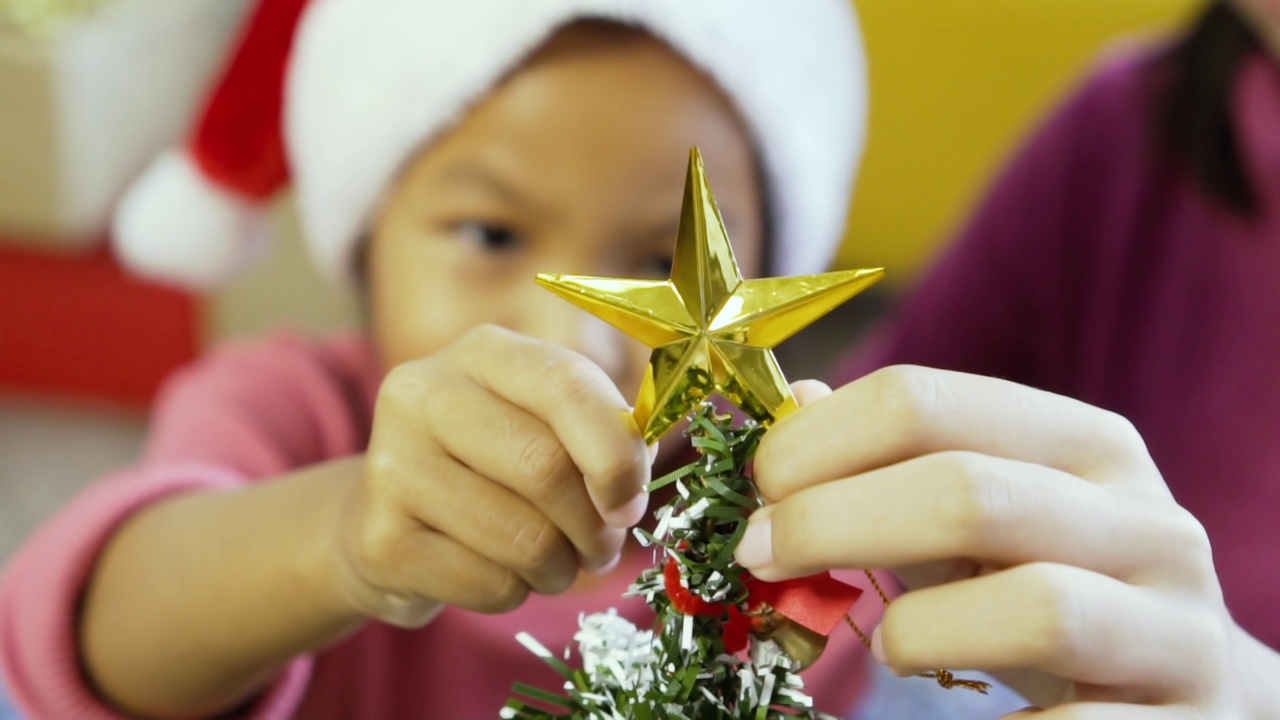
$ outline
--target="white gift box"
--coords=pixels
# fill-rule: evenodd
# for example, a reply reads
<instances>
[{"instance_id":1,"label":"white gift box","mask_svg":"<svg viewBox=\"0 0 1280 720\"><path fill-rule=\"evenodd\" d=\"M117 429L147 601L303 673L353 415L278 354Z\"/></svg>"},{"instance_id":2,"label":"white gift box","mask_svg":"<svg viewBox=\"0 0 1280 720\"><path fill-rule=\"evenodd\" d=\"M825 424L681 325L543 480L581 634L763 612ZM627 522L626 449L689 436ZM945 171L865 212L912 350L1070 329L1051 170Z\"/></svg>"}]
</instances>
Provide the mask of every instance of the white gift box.
<instances>
[{"instance_id":1,"label":"white gift box","mask_svg":"<svg viewBox=\"0 0 1280 720\"><path fill-rule=\"evenodd\" d=\"M0 22L0 241L70 247L87 245L101 239L113 205L128 184L158 150L184 136L214 71L221 67L228 44L246 7L244 0L110 0L89 15L65 22L45 33L36 35Z\"/></svg>"}]
</instances>

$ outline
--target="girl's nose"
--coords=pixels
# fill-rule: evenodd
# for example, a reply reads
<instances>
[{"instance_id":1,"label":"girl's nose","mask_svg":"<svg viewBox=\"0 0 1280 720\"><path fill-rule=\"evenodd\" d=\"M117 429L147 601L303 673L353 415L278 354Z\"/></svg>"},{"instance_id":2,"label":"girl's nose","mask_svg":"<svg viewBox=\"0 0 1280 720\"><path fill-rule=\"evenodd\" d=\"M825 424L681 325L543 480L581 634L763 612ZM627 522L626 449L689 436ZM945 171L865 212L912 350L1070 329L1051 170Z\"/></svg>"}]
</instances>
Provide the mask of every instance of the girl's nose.
<instances>
[{"instance_id":1,"label":"girl's nose","mask_svg":"<svg viewBox=\"0 0 1280 720\"><path fill-rule=\"evenodd\" d=\"M528 299L522 331L531 336L559 344L583 355L604 369L617 384L627 388L631 368L628 359L633 356L635 341L603 321L538 287L536 296Z\"/></svg>"}]
</instances>

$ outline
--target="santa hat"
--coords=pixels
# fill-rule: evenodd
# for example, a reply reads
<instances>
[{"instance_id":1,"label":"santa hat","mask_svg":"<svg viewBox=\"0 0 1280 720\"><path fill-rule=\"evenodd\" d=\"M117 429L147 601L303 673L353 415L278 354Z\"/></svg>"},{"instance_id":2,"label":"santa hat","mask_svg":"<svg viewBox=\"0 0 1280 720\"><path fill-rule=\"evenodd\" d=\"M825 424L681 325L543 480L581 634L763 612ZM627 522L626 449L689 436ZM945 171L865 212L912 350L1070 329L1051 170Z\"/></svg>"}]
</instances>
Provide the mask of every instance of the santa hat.
<instances>
[{"instance_id":1,"label":"santa hat","mask_svg":"<svg viewBox=\"0 0 1280 720\"><path fill-rule=\"evenodd\" d=\"M709 75L738 107L760 154L769 192L775 272L796 275L825 269L839 243L865 134L867 97L863 48L850 0L270 0L258 2L232 58L185 145L159 157L126 194L117 211L113 235L122 261L141 274L195 288L209 288L251 260L265 202L292 180L305 239L321 272L335 278L349 277L356 244L392 178L414 154L463 117L466 111L558 28L577 19L600 18L644 28Z\"/></svg>"}]
</instances>

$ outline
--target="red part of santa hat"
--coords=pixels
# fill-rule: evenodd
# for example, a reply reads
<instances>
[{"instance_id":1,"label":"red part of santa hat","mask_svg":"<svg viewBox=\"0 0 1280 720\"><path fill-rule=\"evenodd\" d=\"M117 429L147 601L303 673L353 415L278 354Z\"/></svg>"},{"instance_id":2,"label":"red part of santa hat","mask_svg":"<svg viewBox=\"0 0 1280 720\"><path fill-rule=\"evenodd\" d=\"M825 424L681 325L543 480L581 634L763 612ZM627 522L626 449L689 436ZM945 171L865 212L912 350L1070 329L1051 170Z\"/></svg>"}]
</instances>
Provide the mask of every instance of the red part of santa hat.
<instances>
[{"instance_id":1,"label":"red part of santa hat","mask_svg":"<svg viewBox=\"0 0 1280 720\"><path fill-rule=\"evenodd\" d=\"M288 60L298 22L308 0L267 0L258 5L230 62L208 101L188 149L205 175L224 189L252 200L267 200L288 182L288 166L283 137L283 94Z\"/></svg>"},{"instance_id":2,"label":"red part of santa hat","mask_svg":"<svg viewBox=\"0 0 1280 720\"><path fill-rule=\"evenodd\" d=\"M250 14L227 64L208 97L193 132L184 147L166 152L155 160L122 201L116 215L114 231L117 250L128 265L146 275L195 287L210 287L247 263L252 257L263 205L289 183L289 167L283 134L283 98L287 69L296 29L309 0L261 0Z\"/></svg>"}]
</instances>

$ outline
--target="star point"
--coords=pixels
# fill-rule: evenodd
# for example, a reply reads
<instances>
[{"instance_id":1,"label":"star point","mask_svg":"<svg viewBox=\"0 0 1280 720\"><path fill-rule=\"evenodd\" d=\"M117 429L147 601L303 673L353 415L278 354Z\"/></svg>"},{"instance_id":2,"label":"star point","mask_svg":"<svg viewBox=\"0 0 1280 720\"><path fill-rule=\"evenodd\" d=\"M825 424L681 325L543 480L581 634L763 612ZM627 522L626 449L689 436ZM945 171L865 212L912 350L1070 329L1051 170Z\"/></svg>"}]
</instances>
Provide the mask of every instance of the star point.
<instances>
[{"instance_id":1,"label":"star point","mask_svg":"<svg viewBox=\"0 0 1280 720\"><path fill-rule=\"evenodd\" d=\"M805 276L743 280L734 255L698 150L693 148L690 157L671 277L666 281L569 275L539 274L536 280L543 286L653 348L634 412L646 442L654 443L712 394L720 394L762 424L769 424L798 407L771 349L884 276L883 268L852 270Z\"/></svg>"}]
</instances>

